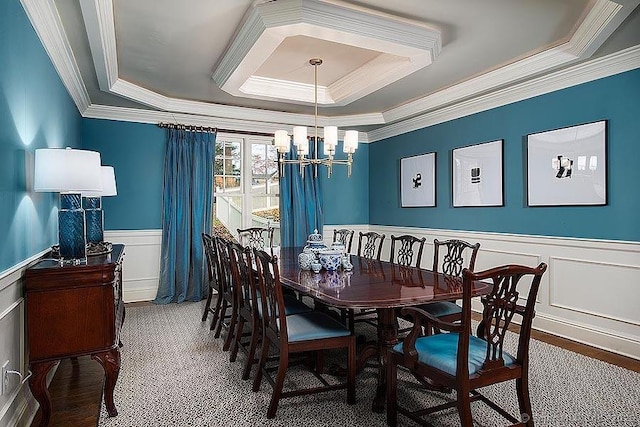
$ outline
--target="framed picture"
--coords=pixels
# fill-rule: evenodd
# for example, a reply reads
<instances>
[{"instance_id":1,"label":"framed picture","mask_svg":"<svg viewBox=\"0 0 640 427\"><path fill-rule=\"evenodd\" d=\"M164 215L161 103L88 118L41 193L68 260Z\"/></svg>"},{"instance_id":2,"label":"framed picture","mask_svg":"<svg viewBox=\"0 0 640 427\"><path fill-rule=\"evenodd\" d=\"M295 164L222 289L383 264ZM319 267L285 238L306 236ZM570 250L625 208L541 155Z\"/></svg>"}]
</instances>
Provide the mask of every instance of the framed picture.
<instances>
[{"instance_id":1,"label":"framed picture","mask_svg":"<svg viewBox=\"0 0 640 427\"><path fill-rule=\"evenodd\" d=\"M430 153L421 155L404 158L401 159L400 183L401 187L401 207L434 207L436 204L435 191L435 167L436 153Z\"/></svg>"},{"instance_id":2,"label":"framed picture","mask_svg":"<svg viewBox=\"0 0 640 427\"><path fill-rule=\"evenodd\" d=\"M503 206L503 139L491 142L454 149L452 159L453 189L453 207L488 206Z\"/></svg>"},{"instance_id":3,"label":"framed picture","mask_svg":"<svg viewBox=\"0 0 640 427\"><path fill-rule=\"evenodd\" d=\"M527 135L527 201L529 206L603 205L607 205L606 160L606 120Z\"/></svg>"}]
</instances>

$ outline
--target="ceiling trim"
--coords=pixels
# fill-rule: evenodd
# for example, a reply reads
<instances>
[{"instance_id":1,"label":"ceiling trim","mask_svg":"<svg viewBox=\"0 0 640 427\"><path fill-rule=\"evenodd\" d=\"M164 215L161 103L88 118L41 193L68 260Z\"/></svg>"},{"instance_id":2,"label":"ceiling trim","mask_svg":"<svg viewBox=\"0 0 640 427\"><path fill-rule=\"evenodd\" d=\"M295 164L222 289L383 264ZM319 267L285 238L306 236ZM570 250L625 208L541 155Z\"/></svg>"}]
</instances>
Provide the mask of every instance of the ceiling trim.
<instances>
[{"instance_id":1,"label":"ceiling trim","mask_svg":"<svg viewBox=\"0 0 640 427\"><path fill-rule=\"evenodd\" d=\"M87 34L95 70L97 75L99 86L102 91L108 92L118 79L118 67L115 28L115 19L111 1L107 2L95 0L80 0L80 4L84 22L86 28L99 28L99 32L93 31L87 31Z\"/></svg>"},{"instance_id":2,"label":"ceiling trim","mask_svg":"<svg viewBox=\"0 0 640 427\"><path fill-rule=\"evenodd\" d=\"M598 35L611 25L615 16L617 21L624 18L618 15L628 15L631 10L621 9L620 5L609 0L596 0L592 7L566 43L522 59L443 90L381 113L380 121L355 123L353 125L381 125L403 120L407 118L445 107L454 103L461 102L479 93L484 93L578 59L578 52L586 52L585 46L601 41ZM154 92L125 81L119 78L111 89L113 93L158 109L208 115L225 118L239 118L248 120L275 121L284 121L292 125L310 125L314 116L291 113L270 112L242 107L237 107L194 101L182 101L160 95ZM253 44L253 35L264 25L255 17L256 13L250 13L247 18L251 25L244 25L236 39L245 47L232 45L230 51L235 56ZM96 50L115 43L115 33L110 31L103 32L105 26L87 27L87 33L96 33L88 39L101 40L112 38L109 42L94 43ZM269 24L273 22L286 22L287 17L271 13L263 19ZM113 7L112 0L84 0L88 5L100 2L104 8L106 3ZM188 111L169 108L169 104L174 107L189 107ZM103 55L116 54L111 51L105 51ZM339 121L335 116L327 121ZM108 63L114 63L117 58L112 58ZM280 119L267 117L275 115Z\"/></svg>"},{"instance_id":3,"label":"ceiling trim","mask_svg":"<svg viewBox=\"0 0 640 427\"><path fill-rule=\"evenodd\" d=\"M253 94L252 98L267 99L285 99L290 102L295 103L314 103L315 89L314 84L308 84L259 76L254 76L248 78L245 82L239 89L240 93ZM325 86L318 85L317 90L317 100L319 105L335 104L335 100L332 97L329 88ZM255 96L255 94L265 94L265 96Z\"/></svg>"},{"instance_id":4,"label":"ceiling trim","mask_svg":"<svg viewBox=\"0 0 640 427\"><path fill-rule=\"evenodd\" d=\"M65 33L59 14L53 1L29 0L21 0L22 5L43 46L68 92L81 114L91 103L90 98L83 81L80 71Z\"/></svg>"},{"instance_id":5,"label":"ceiling trim","mask_svg":"<svg viewBox=\"0 0 640 427\"><path fill-rule=\"evenodd\" d=\"M599 40L598 36L612 21L617 13L621 10L621 6L608 0L597 0L584 19L569 40L565 43L514 62L489 72L459 83L447 88L384 112L385 122L390 123L433 110L441 108L454 102L458 102L479 93L483 93L540 73L579 59L583 53L587 51L586 46L593 45L595 41Z\"/></svg>"},{"instance_id":6,"label":"ceiling trim","mask_svg":"<svg viewBox=\"0 0 640 427\"><path fill-rule=\"evenodd\" d=\"M549 75L518 84L511 87L453 105L419 116L373 130L367 133L360 132L360 142L373 142L413 131L526 99L628 71L640 68L640 44L616 53L557 71ZM226 119L201 115L195 115L97 105L90 105L83 113L83 117L102 119L155 124L161 122L175 122L194 125L209 126L239 130L262 132L271 132L287 126L283 123L272 123ZM344 122L343 127L352 126L352 123Z\"/></svg>"},{"instance_id":7,"label":"ceiling trim","mask_svg":"<svg viewBox=\"0 0 640 427\"><path fill-rule=\"evenodd\" d=\"M212 78L221 89L235 96L250 96L258 99L292 101L286 89L297 82L288 82L280 88L266 87L262 85L247 84L259 69L288 37L297 36L316 37L320 33L325 40L375 51L380 54L377 58L362 65L335 84L336 90L329 85L331 96L326 98L326 102L341 106L346 105L412 73L431 64L441 51L441 31L421 23L400 18L340 2L330 2L322 0L280 0L276 2L261 3L247 10L241 27L212 74ZM314 103L314 93L301 84L299 90L295 90L294 102Z\"/></svg>"},{"instance_id":8,"label":"ceiling trim","mask_svg":"<svg viewBox=\"0 0 640 427\"><path fill-rule=\"evenodd\" d=\"M640 68L640 44L616 53L573 66L487 94L480 96L412 118L382 127L368 132L368 141L373 142L413 131L519 101L592 81L635 69Z\"/></svg>"},{"instance_id":9,"label":"ceiling trim","mask_svg":"<svg viewBox=\"0 0 640 427\"><path fill-rule=\"evenodd\" d=\"M32 0L21 0L24 9L68 92L83 116L109 119L155 123L162 120L171 121L165 117L192 118L208 125L215 121L216 126L232 128L234 123L242 129L248 130L257 128L263 131L268 127L280 128L297 124L306 125L313 123L313 116L212 104L168 98L122 80L116 80L114 85L125 97L164 110L175 111L174 113L151 112L147 110L92 105L54 3L50 1ZM319 126L330 124L345 127L388 124L369 132L368 140L375 141L485 110L640 67L640 45L594 60L590 61L506 88L473 98L473 93L467 86L476 85L476 91L483 87L476 80L465 82L408 104L380 113L333 117L319 117ZM625 7L612 18L613 12L609 8L611 1L598 0L593 7L605 13L598 13L592 8L589 14L572 35L572 42L576 47L586 41L600 39L604 33L613 31L611 22L623 20L631 11ZM495 79L493 86L487 84L489 89L497 85L501 74L512 75L516 72L510 68L527 67L526 59L475 79ZM534 60L553 64L554 58L546 60L545 56L558 56L566 59L567 52L552 50L538 54ZM117 58L111 49L106 49L108 63L112 65ZM106 4L113 6L111 0L100 0ZM101 33L101 39L110 35ZM147 121L151 116L160 118ZM99 30L105 31L103 24ZM183 115L177 111L190 113Z\"/></svg>"},{"instance_id":10,"label":"ceiling trim","mask_svg":"<svg viewBox=\"0 0 640 427\"><path fill-rule=\"evenodd\" d=\"M140 123L157 124L161 122L177 123L189 125L213 127L251 132L274 132L280 129L285 129L290 126L285 123L280 123L276 122L272 123L221 118L208 116L160 111L118 107L92 104L83 112L83 117L90 118ZM366 132L359 132L359 142L364 143L369 142ZM344 130L338 129L338 136L340 140L344 138ZM323 129L319 127L318 131L321 137ZM312 131L310 127L308 131L310 135ZM347 122L341 126L348 126Z\"/></svg>"}]
</instances>

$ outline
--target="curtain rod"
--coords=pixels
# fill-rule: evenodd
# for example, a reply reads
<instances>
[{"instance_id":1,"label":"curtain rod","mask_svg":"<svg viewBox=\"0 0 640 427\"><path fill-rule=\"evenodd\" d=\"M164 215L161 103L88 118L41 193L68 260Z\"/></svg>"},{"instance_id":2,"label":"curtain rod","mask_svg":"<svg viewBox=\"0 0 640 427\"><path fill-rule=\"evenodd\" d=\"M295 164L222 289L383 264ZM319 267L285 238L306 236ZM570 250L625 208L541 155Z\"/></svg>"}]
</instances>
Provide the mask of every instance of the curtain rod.
<instances>
[{"instance_id":1,"label":"curtain rod","mask_svg":"<svg viewBox=\"0 0 640 427\"><path fill-rule=\"evenodd\" d=\"M195 132L204 132L215 133L219 132L223 133L238 134L251 136L274 137L273 133L257 132L245 131L229 129L225 129L213 127L190 125L167 123L160 122L156 125L162 128L175 129L188 131Z\"/></svg>"}]
</instances>

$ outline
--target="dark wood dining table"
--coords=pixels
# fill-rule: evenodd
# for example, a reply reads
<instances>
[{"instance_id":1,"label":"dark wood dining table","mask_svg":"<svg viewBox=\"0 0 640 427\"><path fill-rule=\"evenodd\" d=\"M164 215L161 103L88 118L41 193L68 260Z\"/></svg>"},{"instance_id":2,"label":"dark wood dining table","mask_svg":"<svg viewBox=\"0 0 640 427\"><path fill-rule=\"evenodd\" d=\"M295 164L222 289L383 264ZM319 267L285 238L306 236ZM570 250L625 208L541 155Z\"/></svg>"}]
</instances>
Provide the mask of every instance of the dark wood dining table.
<instances>
[{"instance_id":1,"label":"dark wood dining table","mask_svg":"<svg viewBox=\"0 0 640 427\"><path fill-rule=\"evenodd\" d=\"M386 388L386 367L388 350L398 343L397 309L437 301L453 301L462 298L461 279L419 268L405 267L387 262L368 259L350 255L353 270L327 271L323 269L318 274L308 270L301 270L298 264L298 256L303 250L298 247L281 247L279 257L279 269L282 284L325 305L345 309L376 309L378 318L377 327L377 342L366 346L360 351L358 364L361 368L367 360L377 356L378 362L377 390L372 409L376 412L384 411ZM481 296L490 293L491 284L480 282L474 282L472 296Z\"/></svg>"}]
</instances>

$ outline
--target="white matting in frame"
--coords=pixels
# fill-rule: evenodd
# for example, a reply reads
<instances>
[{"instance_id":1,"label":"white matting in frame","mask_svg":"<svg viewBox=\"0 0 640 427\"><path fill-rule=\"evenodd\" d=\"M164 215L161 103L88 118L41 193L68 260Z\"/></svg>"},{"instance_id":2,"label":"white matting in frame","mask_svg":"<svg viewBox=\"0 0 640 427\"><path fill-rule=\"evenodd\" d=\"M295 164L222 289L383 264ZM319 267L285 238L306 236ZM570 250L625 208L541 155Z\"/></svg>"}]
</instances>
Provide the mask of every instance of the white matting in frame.
<instances>
[{"instance_id":1,"label":"white matting in frame","mask_svg":"<svg viewBox=\"0 0 640 427\"><path fill-rule=\"evenodd\" d=\"M599 205L606 205L607 201L606 186L606 121L595 122L528 135L527 140L527 200L529 206Z\"/></svg>"},{"instance_id":2,"label":"white matting in frame","mask_svg":"<svg viewBox=\"0 0 640 427\"><path fill-rule=\"evenodd\" d=\"M453 207L488 206L503 206L503 140L490 142L454 149L452 170L453 176Z\"/></svg>"},{"instance_id":3,"label":"white matting in frame","mask_svg":"<svg viewBox=\"0 0 640 427\"><path fill-rule=\"evenodd\" d=\"M400 174L401 192L401 207L433 207L436 205L435 192L435 165L436 153L425 154L401 159L401 170Z\"/></svg>"}]
</instances>

